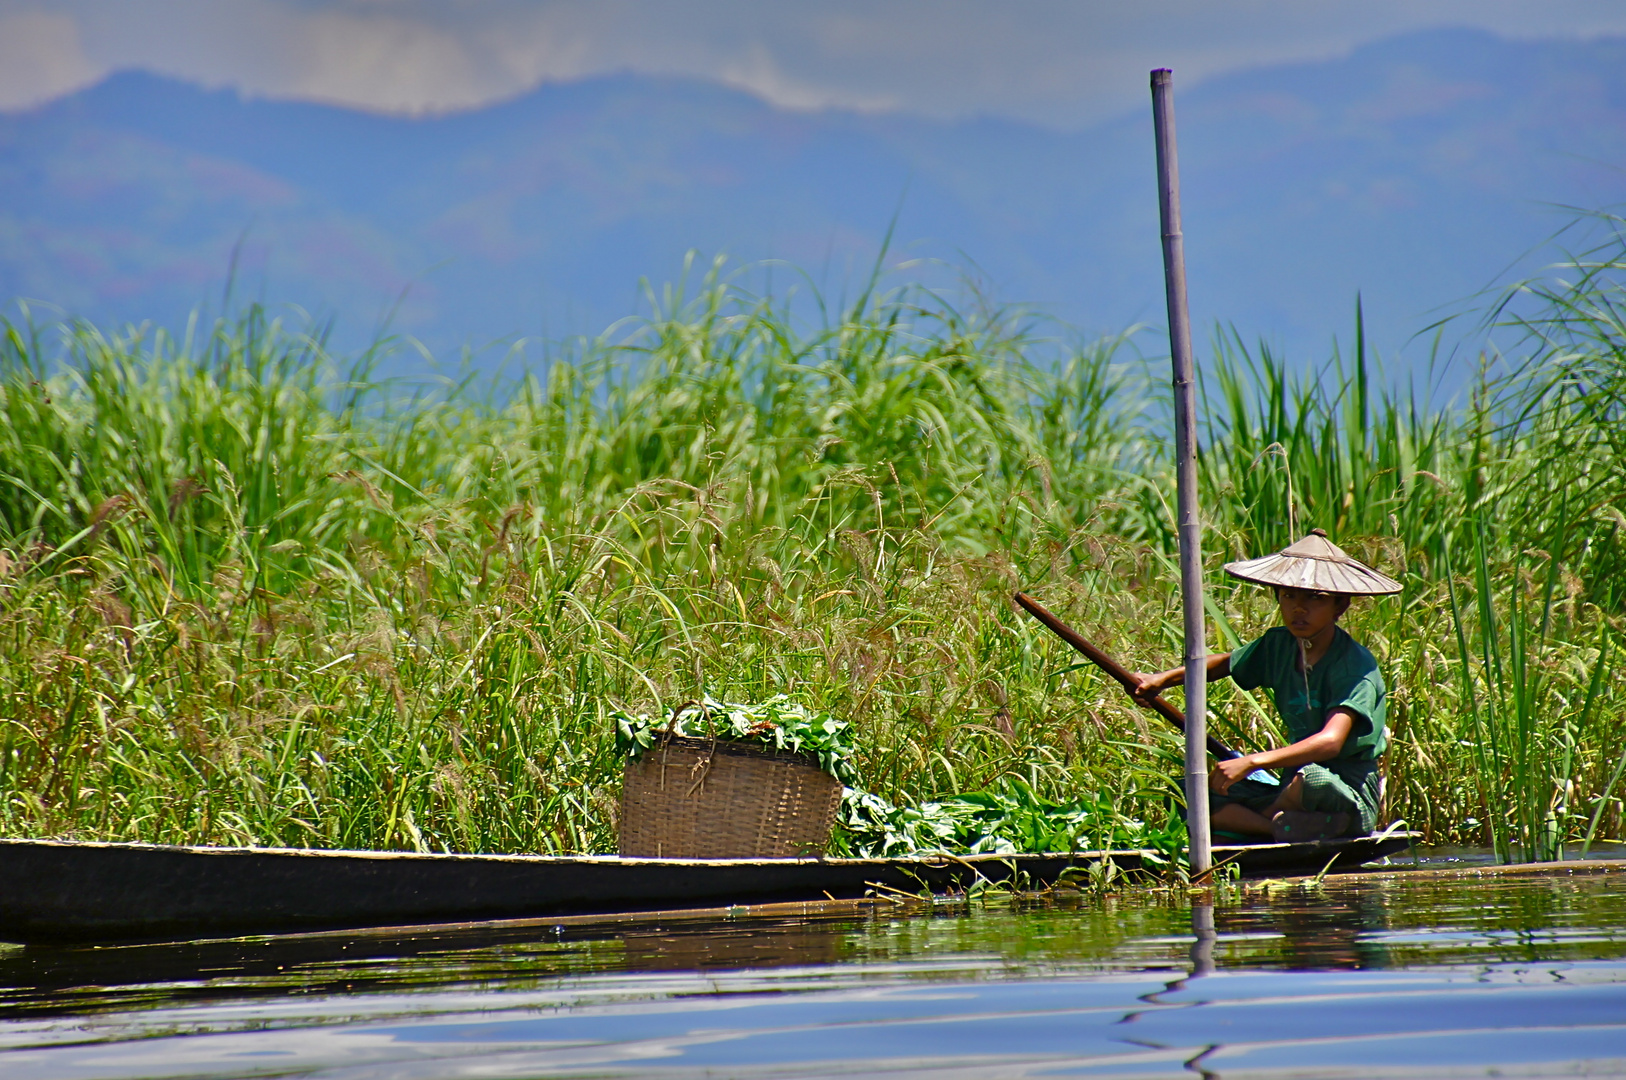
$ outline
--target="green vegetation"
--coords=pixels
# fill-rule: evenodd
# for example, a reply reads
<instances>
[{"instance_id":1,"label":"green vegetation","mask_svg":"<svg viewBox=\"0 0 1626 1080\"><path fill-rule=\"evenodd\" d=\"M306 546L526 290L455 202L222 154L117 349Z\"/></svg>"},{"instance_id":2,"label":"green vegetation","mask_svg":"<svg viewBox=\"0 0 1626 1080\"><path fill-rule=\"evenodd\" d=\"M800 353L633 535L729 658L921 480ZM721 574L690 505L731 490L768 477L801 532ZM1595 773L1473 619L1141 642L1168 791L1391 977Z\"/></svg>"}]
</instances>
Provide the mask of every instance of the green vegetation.
<instances>
[{"instance_id":1,"label":"green vegetation","mask_svg":"<svg viewBox=\"0 0 1626 1080\"><path fill-rule=\"evenodd\" d=\"M373 353L347 367L261 311L184 336L76 327L60 342L8 327L0 366L0 831L10 836L498 851L610 851L619 778L616 712L664 715L683 701L793 699L852 724L862 787L905 810L971 791L1002 792L1025 805L1114 802L1114 814L1156 833L1177 813L1177 743L1009 604L1012 589L1028 589L1133 668L1162 667L1179 653L1164 375L1118 339L1079 345L1044 340L1015 312L957 311L920 292L869 293L806 332L782 305L742 295L714 273L614 341L586 342L500 395L460 384L427 394L372 380ZM1389 386L1362 344L1310 377L1228 338L1209 357L1203 471L1217 649L1271 625L1270 597L1218 575L1222 560L1278 547L1312 524L1406 583L1402 597L1358 604L1347 623L1382 659L1393 690L1389 809L1434 837L1537 853L1561 838L1622 835L1619 650L1626 495L1626 344L1619 250L1581 260L1584 274L1549 288L1517 349L1447 410ZM1212 697L1217 734L1245 747L1276 737L1268 703L1224 685Z\"/></svg>"},{"instance_id":2,"label":"green vegetation","mask_svg":"<svg viewBox=\"0 0 1626 1080\"><path fill-rule=\"evenodd\" d=\"M827 713L814 713L782 694L760 704L723 703L710 699L678 706L670 716L652 717L646 714L613 713L618 748L624 756L636 758L662 738L670 736L726 740L760 744L767 749L800 754L816 762L824 771L846 783L857 782L850 724Z\"/></svg>"},{"instance_id":3,"label":"green vegetation","mask_svg":"<svg viewBox=\"0 0 1626 1080\"><path fill-rule=\"evenodd\" d=\"M1186 827L1178 817L1165 815L1161 826L1150 828L1144 820L1127 816L1125 807L1146 805L1134 792L1099 792L1060 804L1045 802L1021 779L1007 776L992 790L958 794L912 806L897 806L868 792L850 792L842 803L836 840L840 853L868 856L894 856L926 851L993 853L1152 849L1178 857L1186 846Z\"/></svg>"}]
</instances>

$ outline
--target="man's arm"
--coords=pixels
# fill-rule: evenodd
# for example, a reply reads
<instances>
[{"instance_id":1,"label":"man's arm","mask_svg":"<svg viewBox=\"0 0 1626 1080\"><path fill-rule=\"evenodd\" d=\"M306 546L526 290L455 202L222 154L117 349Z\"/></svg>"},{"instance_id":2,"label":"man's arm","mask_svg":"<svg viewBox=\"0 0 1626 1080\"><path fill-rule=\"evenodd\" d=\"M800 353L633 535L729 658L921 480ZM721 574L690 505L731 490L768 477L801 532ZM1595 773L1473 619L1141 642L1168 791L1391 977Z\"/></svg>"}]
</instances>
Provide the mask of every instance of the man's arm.
<instances>
[{"instance_id":1,"label":"man's arm","mask_svg":"<svg viewBox=\"0 0 1626 1080\"><path fill-rule=\"evenodd\" d=\"M1355 714L1345 709L1335 708L1328 712L1323 728L1315 734L1284 747L1218 762L1210 773L1210 790L1223 795L1234 782L1258 769L1281 769L1330 760L1339 754L1352 729Z\"/></svg>"},{"instance_id":2,"label":"man's arm","mask_svg":"<svg viewBox=\"0 0 1626 1080\"><path fill-rule=\"evenodd\" d=\"M1182 666L1152 675L1138 674L1138 685L1131 692L1131 696L1143 702L1148 702L1164 690L1174 686L1184 685L1186 669ZM1208 681L1213 682L1230 676L1230 652L1210 655L1207 659L1207 671Z\"/></svg>"}]
</instances>

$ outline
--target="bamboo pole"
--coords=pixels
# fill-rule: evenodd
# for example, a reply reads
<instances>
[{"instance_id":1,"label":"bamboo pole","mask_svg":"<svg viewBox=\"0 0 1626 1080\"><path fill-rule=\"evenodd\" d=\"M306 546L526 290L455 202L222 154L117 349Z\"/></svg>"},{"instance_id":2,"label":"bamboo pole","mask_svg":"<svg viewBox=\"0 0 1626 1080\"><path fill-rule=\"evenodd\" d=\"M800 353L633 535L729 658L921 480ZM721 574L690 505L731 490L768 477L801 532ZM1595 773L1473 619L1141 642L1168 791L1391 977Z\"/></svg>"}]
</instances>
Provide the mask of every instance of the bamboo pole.
<instances>
[{"instance_id":1,"label":"bamboo pole","mask_svg":"<svg viewBox=\"0 0 1626 1080\"><path fill-rule=\"evenodd\" d=\"M1158 69L1151 73L1160 211L1175 407L1177 466L1177 522L1184 622L1185 703L1185 772L1190 870L1194 877L1211 869L1211 833L1207 793L1206 722L1206 642L1201 555L1201 528L1197 505L1194 366L1190 335L1179 200L1179 183L1170 70Z\"/></svg>"}]
</instances>

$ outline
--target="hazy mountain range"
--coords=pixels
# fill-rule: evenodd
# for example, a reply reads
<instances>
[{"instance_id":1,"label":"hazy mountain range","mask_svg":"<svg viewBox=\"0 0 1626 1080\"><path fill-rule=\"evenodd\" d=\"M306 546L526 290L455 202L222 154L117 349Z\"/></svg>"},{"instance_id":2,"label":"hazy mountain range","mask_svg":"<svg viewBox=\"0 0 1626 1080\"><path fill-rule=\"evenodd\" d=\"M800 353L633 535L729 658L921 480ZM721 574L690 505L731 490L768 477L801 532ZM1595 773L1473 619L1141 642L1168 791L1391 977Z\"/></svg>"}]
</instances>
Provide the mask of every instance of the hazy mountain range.
<instances>
[{"instance_id":1,"label":"hazy mountain range","mask_svg":"<svg viewBox=\"0 0 1626 1080\"><path fill-rule=\"evenodd\" d=\"M42 108L0 115L0 300L27 296L100 321L149 320L177 326L194 306L217 302L236 247L238 294L337 316L343 342L365 338L404 291L394 325L444 354L461 344L594 331L640 308L637 280L675 278L686 250L789 261L832 294L861 277L894 219L893 254L970 266L999 300L1032 302L1094 333L1163 317L1149 109L1083 131L1062 132L995 118L946 123L908 115L788 111L707 82L625 75L543 86L519 99L470 112L414 120L302 103L257 100L127 72ZM1535 269L1552 251L1530 251L1568 219L1551 204L1598 207L1626 200L1626 40L1512 42L1469 31L1437 31L1379 42L1342 59L1230 74L1176 91L1193 315L1205 325L1222 318L1304 354L1324 355L1332 334L1348 335L1355 292L1361 289L1380 344L1389 347L1512 269Z\"/></svg>"}]
</instances>

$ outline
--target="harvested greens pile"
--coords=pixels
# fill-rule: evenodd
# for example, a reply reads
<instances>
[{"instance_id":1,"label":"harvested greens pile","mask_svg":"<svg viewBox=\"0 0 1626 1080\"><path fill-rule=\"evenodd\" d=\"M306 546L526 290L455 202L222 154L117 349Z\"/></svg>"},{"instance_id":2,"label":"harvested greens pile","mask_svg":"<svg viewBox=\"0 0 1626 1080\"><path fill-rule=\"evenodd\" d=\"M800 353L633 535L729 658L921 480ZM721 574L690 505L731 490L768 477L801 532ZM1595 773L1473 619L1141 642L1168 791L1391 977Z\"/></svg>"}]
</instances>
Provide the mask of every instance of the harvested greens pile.
<instances>
[{"instance_id":1,"label":"harvested greens pile","mask_svg":"<svg viewBox=\"0 0 1626 1080\"><path fill-rule=\"evenodd\" d=\"M626 756L636 758L664 735L758 742L771 749L798 753L816 759L821 769L850 786L857 781L849 724L826 713L814 713L781 693L761 704L723 703L711 698L677 707L670 721L661 722L644 715L632 715L619 710L610 714L616 725L616 746Z\"/></svg>"},{"instance_id":2,"label":"harvested greens pile","mask_svg":"<svg viewBox=\"0 0 1626 1080\"><path fill-rule=\"evenodd\" d=\"M1185 843L1184 825L1176 818L1165 828L1155 829L1118 811L1111 796L1103 792L1064 803L1045 803L1022 781L1007 777L997 789L963 794L914 806L899 806L864 790L851 741L851 725L827 713L816 713L780 694L761 704L723 703L710 698L678 708L669 722L615 711L617 747L630 758L639 756L665 734L763 743L765 747L805 754L845 785L830 853L854 857L891 857L933 852L998 854L1138 848L1177 852Z\"/></svg>"},{"instance_id":3,"label":"harvested greens pile","mask_svg":"<svg viewBox=\"0 0 1626 1080\"><path fill-rule=\"evenodd\" d=\"M1022 781L1007 777L997 789L958 795L912 807L898 807L871 793L846 788L831 851L856 856L888 857L938 851L962 854L1048 852L1151 848L1174 854L1184 848L1185 825L1176 817L1168 827L1155 829L1116 810L1111 796L1102 793L1064 803L1045 803Z\"/></svg>"}]
</instances>

